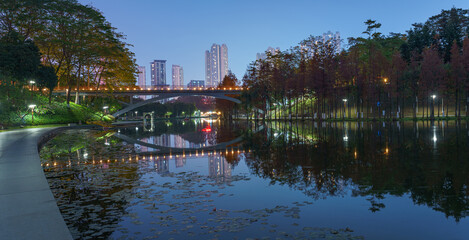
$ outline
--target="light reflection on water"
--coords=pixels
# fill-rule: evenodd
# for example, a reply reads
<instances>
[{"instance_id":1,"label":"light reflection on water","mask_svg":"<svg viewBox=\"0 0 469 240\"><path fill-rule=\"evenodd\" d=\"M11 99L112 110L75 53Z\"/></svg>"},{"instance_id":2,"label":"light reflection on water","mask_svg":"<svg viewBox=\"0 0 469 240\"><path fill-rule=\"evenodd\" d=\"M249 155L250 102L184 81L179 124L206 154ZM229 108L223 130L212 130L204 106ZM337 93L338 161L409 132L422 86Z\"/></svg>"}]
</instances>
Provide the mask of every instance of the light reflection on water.
<instances>
[{"instance_id":1,"label":"light reflection on water","mask_svg":"<svg viewBox=\"0 0 469 240\"><path fill-rule=\"evenodd\" d=\"M370 239L465 239L469 234L467 227L469 170L467 147L469 134L466 122L385 123L354 123L310 124L268 123L263 130L256 131L256 124L239 123L217 123L171 122L153 126L153 132L138 128L119 129L120 133L139 140L162 139L150 143L170 148L164 150L136 145L119 139L114 132L101 132L84 130L67 132L52 140L41 152L45 172L63 215L75 238L142 238L155 236L178 239L267 237L274 238L340 238L364 236ZM172 152L171 148L200 148L202 143L217 146L242 136L243 141L222 149L212 149ZM203 131L209 125L211 132Z\"/></svg>"}]
</instances>

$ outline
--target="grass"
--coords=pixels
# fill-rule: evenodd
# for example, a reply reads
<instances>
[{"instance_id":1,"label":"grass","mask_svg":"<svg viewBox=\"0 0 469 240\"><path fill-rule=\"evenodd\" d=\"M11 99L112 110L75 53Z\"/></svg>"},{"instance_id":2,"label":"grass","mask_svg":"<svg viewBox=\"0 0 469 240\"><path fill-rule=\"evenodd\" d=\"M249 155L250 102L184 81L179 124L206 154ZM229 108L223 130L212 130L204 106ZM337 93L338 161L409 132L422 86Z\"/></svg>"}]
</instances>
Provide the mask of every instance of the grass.
<instances>
[{"instance_id":1,"label":"grass","mask_svg":"<svg viewBox=\"0 0 469 240\"><path fill-rule=\"evenodd\" d=\"M39 94L35 94L30 101L24 101L24 105L17 108L10 106L8 107L9 102L4 100L1 104L7 107L3 107L0 116L0 126L6 127L10 129L15 129L23 127L53 126L71 123L84 123L91 121L98 121L109 122L113 120L113 117L109 115L104 115L101 110L97 110L70 102L70 106L67 106L66 102L59 99L53 101L49 104L47 97ZM34 109L34 113L32 113L30 108L26 107L28 102L33 102L36 106ZM16 109L20 109L19 114ZM23 120L20 116L24 116Z\"/></svg>"}]
</instances>

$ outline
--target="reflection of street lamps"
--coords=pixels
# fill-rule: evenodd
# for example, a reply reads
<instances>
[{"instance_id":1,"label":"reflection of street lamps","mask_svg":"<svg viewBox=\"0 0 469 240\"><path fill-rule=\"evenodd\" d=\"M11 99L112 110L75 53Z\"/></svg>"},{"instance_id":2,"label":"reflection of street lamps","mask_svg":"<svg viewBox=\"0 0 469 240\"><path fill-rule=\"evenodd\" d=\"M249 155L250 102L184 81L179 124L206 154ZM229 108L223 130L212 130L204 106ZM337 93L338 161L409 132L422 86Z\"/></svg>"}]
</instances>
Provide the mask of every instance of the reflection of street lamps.
<instances>
[{"instance_id":1,"label":"reflection of street lamps","mask_svg":"<svg viewBox=\"0 0 469 240\"><path fill-rule=\"evenodd\" d=\"M436 97L436 96L434 93L432 96L431 94L432 100L431 113L431 117L429 118L434 119L434 101Z\"/></svg>"},{"instance_id":2,"label":"reflection of street lamps","mask_svg":"<svg viewBox=\"0 0 469 240\"><path fill-rule=\"evenodd\" d=\"M346 106L346 104L348 100L346 99L342 99L343 103L344 102L343 117L344 118L345 118Z\"/></svg>"},{"instance_id":3,"label":"reflection of street lamps","mask_svg":"<svg viewBox=\"0 0 469 240\"><path fill-rule=\"evenodd\" d=\"M32 104L27 107L31 108L32 122L33 125L34 117L34 113L33 115L34 111L34 108L37 106L34 104Z\"/></svg>"}]
</instances>

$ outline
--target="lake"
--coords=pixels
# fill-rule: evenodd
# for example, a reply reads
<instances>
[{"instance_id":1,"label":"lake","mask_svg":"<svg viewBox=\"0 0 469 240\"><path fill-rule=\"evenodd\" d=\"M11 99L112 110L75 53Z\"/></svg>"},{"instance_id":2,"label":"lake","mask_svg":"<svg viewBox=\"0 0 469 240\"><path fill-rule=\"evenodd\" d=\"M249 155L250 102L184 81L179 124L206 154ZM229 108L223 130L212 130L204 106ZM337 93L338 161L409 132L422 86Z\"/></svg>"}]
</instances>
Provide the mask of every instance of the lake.
<instances>
[{"instance_id":1,"label":"lake","mask_svg":"<svg viewBox=\"0 0 469 240\"><path fill-rule=\"evenodd\" d=\"M104 131L86 129L65 131L48 142L40 152L43 168L60 210L74 238L79 239L293 239L469 239L469 130L467 122L446 121L424 122L344 122L322 123L303 122L293 123L277 122L261 123L241 121L227 122L207 119L184 121L157 121L149 124Z\"/></svg>"}]
</instances>

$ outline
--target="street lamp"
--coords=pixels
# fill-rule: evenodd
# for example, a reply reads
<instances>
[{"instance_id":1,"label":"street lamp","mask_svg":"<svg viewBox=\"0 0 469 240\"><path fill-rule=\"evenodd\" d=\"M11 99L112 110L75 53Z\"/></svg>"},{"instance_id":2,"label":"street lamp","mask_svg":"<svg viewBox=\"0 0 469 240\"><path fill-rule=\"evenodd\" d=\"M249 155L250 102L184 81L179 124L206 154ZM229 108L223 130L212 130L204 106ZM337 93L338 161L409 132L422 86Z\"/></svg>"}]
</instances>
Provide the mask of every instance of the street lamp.
<instances>
[{"instance_id":1,"label":"street lamp","mask_svg":"<svg viewBox=\"0 0 469 240\"><path fill-rule=\"evenodd\" d=\"M32 122L33 125L34 117L34 113L33 115L34 111L34 108L37 106L34 104L32 104L27 107L31 108Z\"/></svg>"},{"instance_id":2,"label":"street lamp","mask_svg":"<svg viewBox=\"0 0 469 240\"><path fill-rule=\"evenodd\" d=\"M345 118L346 106L346 104L348 100L346 99L342 99L342 100L344 103L343 116L343 120Z\"/></svg>"},{"instance_id":3,"label":"street lamp","mask_svg":"<svg viewBox=\"0 0 469 240\"><path fill-rule=\"evenodd\" d=\"M30 85L30 90L34 90L34 84L37 83L33 80L31 80L29 81Z\"/></svg>"},{"instance_id":4,"label":"street lamp","mask_svg":"<svg viewBox=\"0 0 469 240\"><path fill-rule=\"evenodd\" d=\"M431 96L432 100L431 113L431 119L434 119L434 101L436 97L436 95L434 94L432 95Z\"/></svg>"},{"instance_id":5,"label":"street lamp","mask_svg":"<svg viewBox=\"0 0 469 240\"><path fill-rule=\"evenodd\" d=\"M106 113L106 110L110 107L106 106L103 106L103 112Z\"/></svg>"}]
</instances>

